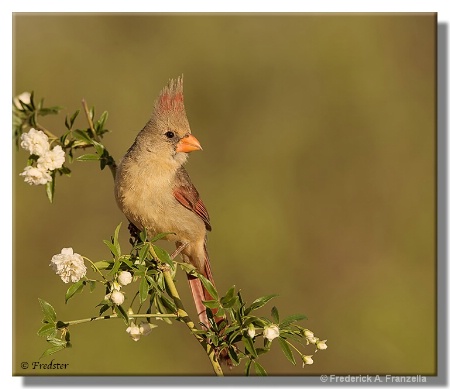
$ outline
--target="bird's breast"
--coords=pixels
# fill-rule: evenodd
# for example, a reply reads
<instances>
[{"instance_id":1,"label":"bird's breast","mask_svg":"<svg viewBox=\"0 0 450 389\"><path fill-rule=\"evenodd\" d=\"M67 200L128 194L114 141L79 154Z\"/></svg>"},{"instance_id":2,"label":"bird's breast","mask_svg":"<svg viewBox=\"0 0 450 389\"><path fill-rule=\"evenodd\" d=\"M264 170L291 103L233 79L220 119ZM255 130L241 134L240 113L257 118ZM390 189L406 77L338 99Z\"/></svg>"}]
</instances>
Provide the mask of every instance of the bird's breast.
<instances>
[{"instance_id":1,"label":"bird's breast","mask_svg":"<svg viewBox=\"0 0 450 389\"><path fill-rule=\"evenodd\" d=\"M177 235L168 235L166 239L180 241L196 241L204 238L206 231L203 221L195 214L180 204L173 195L175 174L168 174L164 171L134 163L129 165L122 163L117 170L115 190L116 200L119 207L128 219L140 229L145 228L150 236L162 233L173 233Z\"/></svg>"}]
</instances>

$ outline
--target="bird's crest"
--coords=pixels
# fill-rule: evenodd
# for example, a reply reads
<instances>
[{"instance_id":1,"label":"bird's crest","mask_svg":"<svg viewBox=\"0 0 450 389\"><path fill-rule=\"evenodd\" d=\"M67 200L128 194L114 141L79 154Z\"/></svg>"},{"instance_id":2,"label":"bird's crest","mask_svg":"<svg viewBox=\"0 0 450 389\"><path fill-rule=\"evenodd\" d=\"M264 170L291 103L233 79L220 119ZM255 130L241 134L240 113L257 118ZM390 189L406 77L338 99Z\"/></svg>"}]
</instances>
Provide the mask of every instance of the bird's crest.
<instances>
[{"instance_id":1,"label":"bird's crest","mask_svg":"<svg viewBox=\"0 0 450 389\"><path fill-rule=\"evenodd\" d=\"M183 76L181 76L176 79L170 79L168 85L163 88L155 104L155 110L159 113L170 111L184 111L183 82Z\"/></svg>"}]
</instances>

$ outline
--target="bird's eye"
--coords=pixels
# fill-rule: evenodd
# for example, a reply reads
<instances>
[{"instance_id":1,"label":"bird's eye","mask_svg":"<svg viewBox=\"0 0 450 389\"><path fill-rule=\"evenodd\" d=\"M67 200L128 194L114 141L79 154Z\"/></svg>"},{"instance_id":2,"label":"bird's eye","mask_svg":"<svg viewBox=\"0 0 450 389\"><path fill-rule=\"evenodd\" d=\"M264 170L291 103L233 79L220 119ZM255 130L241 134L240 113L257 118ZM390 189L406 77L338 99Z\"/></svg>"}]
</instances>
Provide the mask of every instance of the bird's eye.
<instances>
[{"instance_id":1,"label":"bird's eye","mask_svg":"<svg viewBox=\"0 0 450 389\"><path fill-rule=\"evenodd\" d=\"M165 134L168 138L172 138L174 137L174 133L171 131L166 132Z\"/></svg>"}]
</instances>

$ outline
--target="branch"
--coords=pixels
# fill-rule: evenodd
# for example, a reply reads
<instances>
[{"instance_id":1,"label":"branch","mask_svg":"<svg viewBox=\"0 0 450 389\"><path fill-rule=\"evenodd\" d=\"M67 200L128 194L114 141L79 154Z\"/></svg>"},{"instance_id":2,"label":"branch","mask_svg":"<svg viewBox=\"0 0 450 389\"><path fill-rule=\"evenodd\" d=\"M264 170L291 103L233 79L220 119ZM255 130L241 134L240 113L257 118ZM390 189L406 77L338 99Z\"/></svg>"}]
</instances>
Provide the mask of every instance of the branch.
<instances>
[{"instance_id":1,"label":"branch","mask_svg":"<svg viewBox=\"0 0 450 389\"><path fill-rule=\"evenodd\" d=\"M222 369L214 351L210 344L201 337L194 332L196 329L194 324L188 315L184 308L174 283L170 273L169 269L163 272L164 277L166 284L173 299L177 307L177 311L178 315L183 322L188 326L192 333L203 347L209 358L214 371L217 376L224 376Z\"/></svg>"},{"instance_id":2,"label":"branch","mask_svg":"<svg viewBox=\"0 0 450 389\"><path fill-rule=\"evenodd\" d=\"M208 356L215 373L218 376L224 376L222 369L214 351L210 343L206 342L204 338L195 333L196 329L195 325L185 310L175 285L172 278L169 266L163 273L166 285L170 295L171 295L177 308L177 315L180 320L185 323L188 328L204 349ZM149 249L153 257L159 261L160 261L158 257L153 248L152 244L149 244Z\"/></svg>"},{"instance_id":3,"label":"branch","mask_svg":"<svg viewBox=\"0 0 450 389\"><path fill-rule=\"evenodd\" d=\"M112 315L93 317L89 318L70 321L64 322L65 324L70 325L74 325L89 322L101 320L115 319L120 317L116 314L110 314ZM130 318L175 318L178 316L175 314L128 314L129 319Z\"/></svg>"}]
</instances>

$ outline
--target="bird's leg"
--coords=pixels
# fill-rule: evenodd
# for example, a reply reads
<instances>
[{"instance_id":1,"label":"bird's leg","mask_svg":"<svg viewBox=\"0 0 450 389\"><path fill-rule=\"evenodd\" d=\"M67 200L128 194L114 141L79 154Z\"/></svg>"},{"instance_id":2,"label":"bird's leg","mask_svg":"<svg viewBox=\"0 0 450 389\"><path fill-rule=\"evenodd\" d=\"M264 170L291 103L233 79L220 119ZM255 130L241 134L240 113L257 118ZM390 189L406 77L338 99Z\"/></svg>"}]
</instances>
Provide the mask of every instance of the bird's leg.
<instances>
[{"instance_id":1,"label":"bird's leg","mask_svg":"<svg viewBox=\"0 0 450 389\"><path fill-rule=\"evenodd\" d=\"M182 252L189 244L189 242L184 242L179 245L177 245L177 249L170 255L170 257L172 260Z\"/></svg>"}]
</instances>

